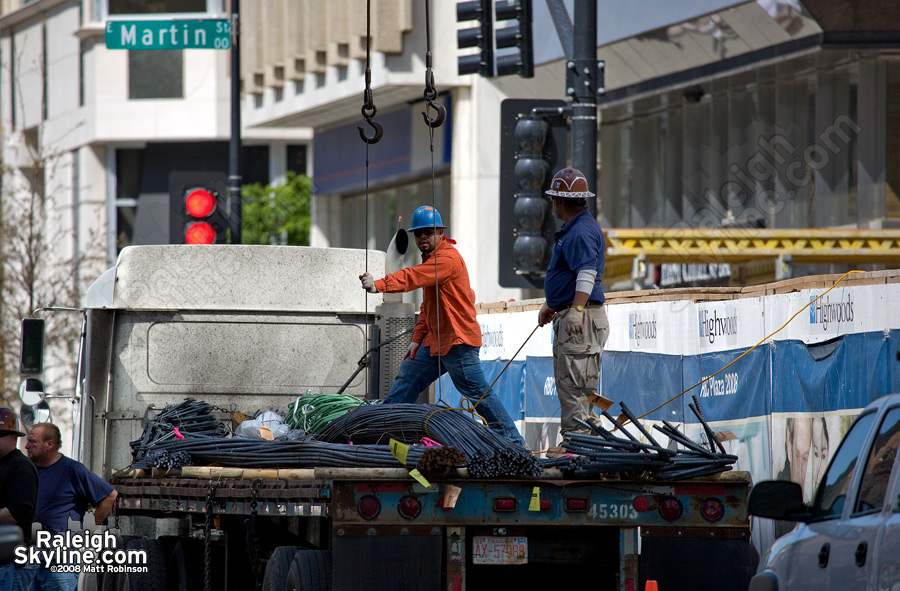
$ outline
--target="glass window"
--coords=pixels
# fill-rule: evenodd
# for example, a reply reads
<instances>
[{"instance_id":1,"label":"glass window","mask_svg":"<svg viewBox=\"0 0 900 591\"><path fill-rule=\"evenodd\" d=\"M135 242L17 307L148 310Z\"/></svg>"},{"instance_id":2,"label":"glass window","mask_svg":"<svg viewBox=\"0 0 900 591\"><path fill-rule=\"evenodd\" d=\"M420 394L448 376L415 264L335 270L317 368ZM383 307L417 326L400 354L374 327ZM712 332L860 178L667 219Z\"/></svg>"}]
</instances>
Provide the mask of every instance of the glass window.
<instances>
[{"instance_id":1,"label":"glass window","mask_svg":"<svg viewBox=\"0 0 900 591\"><path fill-rule=\"evenodd\" d=\"M153 51L129 51L129 99L152 99L183 98L183 59L181 50L155 50Z\"/></svg>"},{"instance_id":2,"label":"glass window","mask_svg":"<svg viewBox=\"0 0 900 591\"><path fill-rule=\"evenodd\" d=\"M882 508L900 440L900 407L891 410L886 414L872 446L861 482L855 513L876 511Z\"/></svg>"},{"instance_id":3,"label":"glass window","mask_svg":"<svg viewBox=\"0 0 900 591\"><path fill-rule=\"evenodd\" d=\"M112 15L143 14L151 13L155 14L174 13L202 13L207 11L207 0L108 0L108 14Z\"/></svg>"},{"instance_id":4,"label":"glass window","mask_svg":"<svg viewBox=\"0 0 900 591\"><path fill-rule=\"evenodd\" d=\"M286 169L301 175L308 175L307 164L307 144L288 144L286 147L287 164Z\"/></svg>"},{"instance_id":5,"label":"glass window","mask_svg":"<svg viewBox=\"0 0 900 591\"><path fill-rule=\"evenodd\" d=\"M817 494L813 512L814 516L818 518L831 518L841 516L855 466L860 456L864 452L863 447L867 435L876 417L876 413L870 412L857 420L848 432L836 453L824 477Z\"/></svg>"}]
</instances>

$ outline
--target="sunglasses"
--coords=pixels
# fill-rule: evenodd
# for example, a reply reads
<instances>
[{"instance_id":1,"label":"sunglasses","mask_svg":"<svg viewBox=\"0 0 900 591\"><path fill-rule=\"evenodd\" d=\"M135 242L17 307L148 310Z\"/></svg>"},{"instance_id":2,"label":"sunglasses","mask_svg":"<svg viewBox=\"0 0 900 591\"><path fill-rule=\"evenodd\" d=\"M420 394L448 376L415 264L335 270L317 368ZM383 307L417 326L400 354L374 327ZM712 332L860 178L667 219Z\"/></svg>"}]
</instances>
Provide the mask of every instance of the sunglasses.
<instances>
[{"instance_id":1,"label":"sunglasses","mask_svg":"<svg viewBox=\"0 0 900 591\"><path fill-rule=\"evenodd\" d=\"M425 228L423 229L417 229L412 232L416 238L420 237L424 235L429 237L434 234L434 228Z\"/></svg>"}]
</instances>

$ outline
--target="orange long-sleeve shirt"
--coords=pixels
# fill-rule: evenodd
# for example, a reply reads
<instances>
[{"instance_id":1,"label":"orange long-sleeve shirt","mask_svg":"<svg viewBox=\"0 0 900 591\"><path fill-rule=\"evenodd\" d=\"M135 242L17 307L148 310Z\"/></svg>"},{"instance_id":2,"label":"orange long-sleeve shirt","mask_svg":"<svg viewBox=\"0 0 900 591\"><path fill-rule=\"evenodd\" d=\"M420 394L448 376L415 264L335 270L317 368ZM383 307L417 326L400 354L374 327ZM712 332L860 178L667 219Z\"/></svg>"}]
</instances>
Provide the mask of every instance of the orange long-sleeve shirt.
<instances>
[{"instance_id":1,"label":"orange long-sleeve shirt","mask_svg":"<svg viewBox=\"0 0 900 591\"><path fill-rule=\"evenodd\" d=\"M444 238L429 255L423 255L423 262L413 267L402 269L374 282L379 292L394 293L408 292L423 287L423 301L420 308L420 314L411 340L429 347L432 355L445 354L453 345L462 344L480 347L482 343L481 329L477 321L474 307L475 295L471 288L467 268L461 254ZM436 282L439 287L440 304L434 288Z\"/></svg>"}]
</instances>

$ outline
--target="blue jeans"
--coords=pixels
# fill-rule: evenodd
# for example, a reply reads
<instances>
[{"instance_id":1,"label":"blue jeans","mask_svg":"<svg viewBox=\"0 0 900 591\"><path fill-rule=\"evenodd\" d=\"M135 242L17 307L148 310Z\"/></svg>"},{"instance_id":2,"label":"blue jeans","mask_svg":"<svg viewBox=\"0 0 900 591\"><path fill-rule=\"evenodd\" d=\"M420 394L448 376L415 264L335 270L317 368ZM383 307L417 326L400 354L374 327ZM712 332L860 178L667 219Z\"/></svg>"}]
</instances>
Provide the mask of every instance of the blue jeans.
<instances>
[{"instance_id":1,"label":"blue jeans","mask_svg":"<svg viewBox=\"0 0 900 591\"><path fill-rule=\"evenodd\" d=\"M15 578L12 591L76 591L79 573L54 573L42 565L32 564L21 568L16 571Z\"/></svg>"},{"instance_id":2,"label":"blue jeans","mask_svg":"<svg viewBox=\"0 0 900 591\"><path fill-rule=\"evenodd\" d=\"M478 402L476 412L483 417L492 430L516 444L524 448L525 442L508 413L494 392L490 390L479 359L479 348L469 345L459 344L450 348L445 355L441 356L440 373L449 373L453 383L460 393L474 403ZM431 356L429 347L421 345L417 350L414 358L407 358L403 360L384 404L405 403L414 403L421 392L440 377L438 370L438 358Z\"/></svg>"},{"instance_id":3,"label":"blue jeans","mask_svg":"<svg viewBox=\"0 0 900 591\"><path fill-rule=\"evenodd\" d=\"M15 565L12 563L0 566L0 591L11 591L15 574Z\"/></svg>"}]
</instances>

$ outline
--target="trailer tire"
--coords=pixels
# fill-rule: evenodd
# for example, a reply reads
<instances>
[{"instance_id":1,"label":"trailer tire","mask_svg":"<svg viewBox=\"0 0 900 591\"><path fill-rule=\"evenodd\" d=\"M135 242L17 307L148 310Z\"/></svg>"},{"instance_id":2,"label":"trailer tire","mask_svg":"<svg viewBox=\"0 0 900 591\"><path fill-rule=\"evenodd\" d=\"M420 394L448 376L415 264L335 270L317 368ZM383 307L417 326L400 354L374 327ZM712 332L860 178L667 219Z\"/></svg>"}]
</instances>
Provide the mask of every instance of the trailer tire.
<instances>
[{"instance_id":1,"label":"trailer tire","mask_svg":"<svg viewBox=\"0 0 900 591\"><path fill-rule=\"evenodd\" d=\"M96 587L98 591L115 591L117 575L116 573L98 573L97 579L98 579ZM119 534L114 534L115 540L116 540L115 547L117 549L124 549L131 540L136 538L133 536L126 536Z\"/></svg>"},{"instance_id":2,"label":"trailer tire","mask_svg":"<svg viewBox=\"0 0 900 591\"><path fill-rule=\"evenodd\" d=\"M331 591L332 583L332 560L330 551L302 549L295 554L288 576L285 591Z\"/></svg>"},{"instance_id":3,"label":"trailer tire","mask_svg":"<svg viewBox=\"0 0 900 591\"><path fill-rule=\"evenodd\" d=\"M265 569L263 582L262 591L284 591L287 580L288 574L291 567L294 556L301 546L278 546L272 553L269 558Z\"/></svg>"},{"instance_id":4,"label":"trailer tire","mask_svg":"<svg viewBox=\"0 0 900 591\"><path fill-rule=\"evenodd\" d=\"M204 556L201 549L190 541L180 540L174 546L167 565L167 588L173 591L196 591L203 588L205 582L203 571L192 567L204 563Z\"/></svg>"},{"instance_id":5,"label":"trailer tire","mask_svg":"<svg viewBox=\"0 0 900 591\"><path fill-rule=\"evenodd\" d=\"M167 591L166 576L166 567L162 543L158 540L151 540L138 538L127 542L125 546L125 550L141 550L146 552L147 562L146 561L147 572L129 572L117 573L115 581L115 591Z\"/></svg>"}]
</instances>

